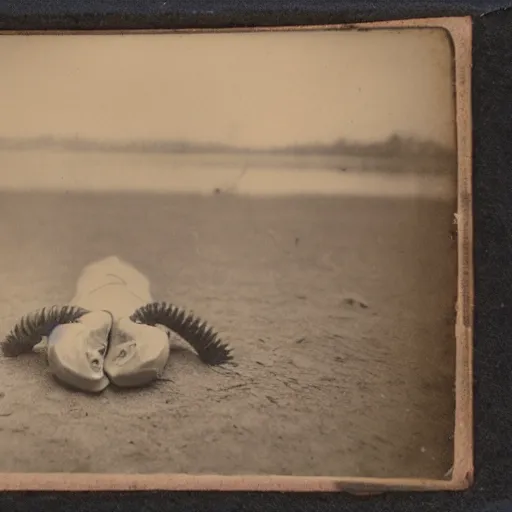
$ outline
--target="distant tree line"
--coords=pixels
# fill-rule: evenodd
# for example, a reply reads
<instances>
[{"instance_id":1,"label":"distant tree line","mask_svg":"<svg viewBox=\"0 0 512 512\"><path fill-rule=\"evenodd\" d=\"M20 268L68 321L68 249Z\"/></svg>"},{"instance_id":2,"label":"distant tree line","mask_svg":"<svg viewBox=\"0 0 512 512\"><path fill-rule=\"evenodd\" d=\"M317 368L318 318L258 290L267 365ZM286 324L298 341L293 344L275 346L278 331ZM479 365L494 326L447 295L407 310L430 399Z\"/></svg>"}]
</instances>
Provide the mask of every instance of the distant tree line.
<instances>
[{"instance_id":1,"label":"distant tree line","mask_svg":"<svg viewBox=\"0 0 512 512\"><path fill-rule=\"evenodd\" d=\"M433 141L426 141L411 137L402 136L395 134L382 141L371 143L352 142L341 139L330 145L311 145L286 148L280 151L292 152L296 154L315 153L337 155L346 155L376 157L431 157L443 159L451 159L455 154L454 150L441 145Z\"/></svg>"},{"instance_id":2,"label":"distant tree line","mask_svg":"<svg viewBox=\"0 0 512 512\"><path fill-rule=\"evenodd\" d=\"M366 157L417 158L433 158L441 160L450 160L454 158L455 151L430 141L395 134L382 141L373 143L350 142L344 139L340 139L332 144L317 144L297 145L264 149L256 149L231 146L227 144L211 143L196 143L184 141L125 141L115 142L89 139L77 137L63 138L48 136L29 138L0 138L0 149L25 150L43 149L118 152L196 153L271 154L347 155Z\"/></svg>"}]
</instances>

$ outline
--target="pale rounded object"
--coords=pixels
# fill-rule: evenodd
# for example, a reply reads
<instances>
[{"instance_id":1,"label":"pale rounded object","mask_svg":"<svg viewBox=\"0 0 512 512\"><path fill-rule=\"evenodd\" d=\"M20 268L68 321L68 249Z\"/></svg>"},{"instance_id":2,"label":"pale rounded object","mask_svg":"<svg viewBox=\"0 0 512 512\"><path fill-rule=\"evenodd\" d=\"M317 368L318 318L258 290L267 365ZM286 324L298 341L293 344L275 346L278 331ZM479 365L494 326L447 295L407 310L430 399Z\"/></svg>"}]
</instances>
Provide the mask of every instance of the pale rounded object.
<instances>
[{"instance_id":1,"label":"pale rounded object","mask_svg":"<svg viewBox=\"0 0 512 512\"><path fill-rule=\"evenodd\" d=\"M151 326L134 322L127 317L122 317L114 322L110 336L110 344L104 364L105 373L113 384L120 387L134 387L147 385L156 380L163 372L169 358L170 348L169 338L165 329L158 326Z\"/></svg>"},{"instance_id":2,"label":"pale rounded object","mask_svg":"<svg viewBox=\"0 0 512 512\"><path fill-rule=\"evenodd\" d=\"M109 381L104 372L104 359L107 348L108 337L112 324L112 315L103 311L94 311L83 316L75 323L59 325L52 332L47 340L48 346L47 353L49 368L52 374L60 381L75 389L93 393L98 393L104 390L108 385Z\"/></svg>"}]
</instances>

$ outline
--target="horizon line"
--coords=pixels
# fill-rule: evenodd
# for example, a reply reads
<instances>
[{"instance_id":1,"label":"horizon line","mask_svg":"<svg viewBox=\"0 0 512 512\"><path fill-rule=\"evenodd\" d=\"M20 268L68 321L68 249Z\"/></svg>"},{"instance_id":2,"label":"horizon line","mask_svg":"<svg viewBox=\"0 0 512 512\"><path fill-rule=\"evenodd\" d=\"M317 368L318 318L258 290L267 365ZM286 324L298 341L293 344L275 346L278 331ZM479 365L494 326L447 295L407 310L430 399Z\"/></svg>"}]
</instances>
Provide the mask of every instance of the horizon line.
<instances>
[{"instance_id":1,"label":"horizon line","mask_svg":"<svg viewBox=\"0 0 512 512\"><path fill-rule=\"evenodd\" d=\"M0 136L0 149L18 149L33 145L47 147L62 145L69 149L121 149L146 149L175 151L200 150L222 150L232 152L256 153L260 152L313 151L329 152L347 150L361 151L367 149L385 149L393 144L397 144L406 149L408 144L413 143L416 151L405 151L412 153L434 153L437 157L440 153L448 156L456 153L456 149L442 144L432 139L427 139L411 135L403 135L396 133L385 138L366 142L353 140L341 137L331 142L313 142L267 146L258 146L252 147L235 145L225 142L200 142L181 139L116 139L110 140L84 136L73 135L69 136L47 135L35 135L26 137L18 136Z\"/></svg>"}]
</instances>

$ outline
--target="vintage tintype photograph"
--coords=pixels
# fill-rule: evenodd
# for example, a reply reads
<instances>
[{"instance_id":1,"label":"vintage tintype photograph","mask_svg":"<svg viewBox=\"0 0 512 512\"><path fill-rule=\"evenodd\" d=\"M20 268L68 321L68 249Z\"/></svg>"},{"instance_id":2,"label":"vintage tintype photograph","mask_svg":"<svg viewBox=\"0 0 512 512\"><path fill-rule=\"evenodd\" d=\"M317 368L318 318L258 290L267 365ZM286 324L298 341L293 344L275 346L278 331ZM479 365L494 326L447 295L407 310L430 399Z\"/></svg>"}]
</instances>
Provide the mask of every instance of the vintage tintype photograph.
<instances>
[{"instance_id":1,"label":"vintage tintype photograph","mask_svg":"<svg viewBox=\"0 0 512 512\"><path fill-rule=\"evenodd\" d=\"M157 33L1 34L0 59L2 65L0 135L0 309L0 469L5 482L31 474L33 488L50 473L65 481L75 475L125 475L136 489L136 475L209 475L242 478L292 477L306 486L304 477L343 478L450 482L457 460L454 439L457 422L457 308L467 299L460 296L460 172L456 59L453 35L444 27L411 25L367 29L255 30ZM172 487L173 477L165 476L161 487Z\"/></svg>"}]
</instances>

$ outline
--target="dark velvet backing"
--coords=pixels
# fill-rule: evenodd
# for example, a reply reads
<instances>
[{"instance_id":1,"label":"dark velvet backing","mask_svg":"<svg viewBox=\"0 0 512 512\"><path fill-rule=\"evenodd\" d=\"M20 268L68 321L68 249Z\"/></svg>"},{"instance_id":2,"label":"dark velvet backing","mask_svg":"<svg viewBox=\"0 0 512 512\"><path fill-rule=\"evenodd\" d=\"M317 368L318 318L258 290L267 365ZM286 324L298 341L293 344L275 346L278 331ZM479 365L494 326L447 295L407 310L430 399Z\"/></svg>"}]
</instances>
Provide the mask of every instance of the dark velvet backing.
<instances>
[{"instance_id":1,"label":"dark velvet backing","mask_svg":"<svg viewBox=\"0 0 512 512\"><path fill-rule=\"evenodd\" d=\"M438 16L471 15L474 21L473 111L474 121L475 314L475 483L470 490L454 493L391 493L373 497L359 498L344 494L318 494L159 492L124 493L0 493L0 510L35 512L67 510L105 512L128 510L135 512L168 510L229 512L255 510L292 512L324 510L415 512L422 510L447 512L496 511L512 510L512 168L512 9L506 10L512 0L478 1L370 0L253 0L179 0L175 1L135 0L0 0L0 29L187 28L338 23Z\"/></svg>"}]
</instances>

